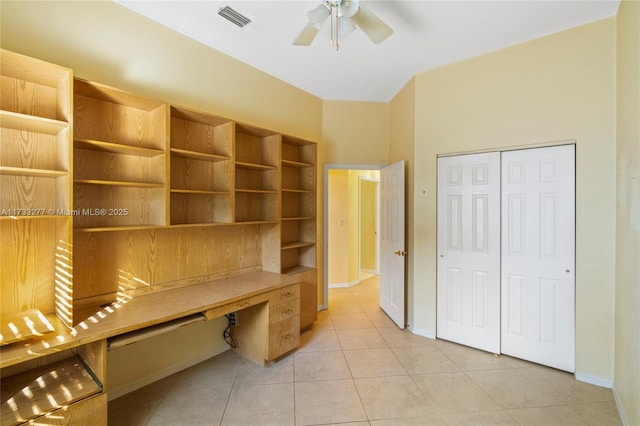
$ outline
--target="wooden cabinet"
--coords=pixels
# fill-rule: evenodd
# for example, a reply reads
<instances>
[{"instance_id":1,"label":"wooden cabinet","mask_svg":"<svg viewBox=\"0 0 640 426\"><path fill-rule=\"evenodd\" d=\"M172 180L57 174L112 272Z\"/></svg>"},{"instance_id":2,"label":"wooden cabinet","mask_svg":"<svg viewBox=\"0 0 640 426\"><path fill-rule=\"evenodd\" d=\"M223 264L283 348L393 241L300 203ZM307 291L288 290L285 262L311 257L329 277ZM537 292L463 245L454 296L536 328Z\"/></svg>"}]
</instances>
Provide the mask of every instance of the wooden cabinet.
<instances>
[{"instance_id":1,"label":"wooden cabinet","mask_svg":"<svg viewBox=\"0 0 640 426\"><path fill-rule=\"evenodd\" d=\"M0 131L0 245L1 325L0 345L19 344L36 336L55 336L55 331L65 330L73 324L72 297L73 293L72 194L72 127L73 119L72 96L73 75L72 70L1 49ZM48 422L54 417L65 425L75 411L82 411L77 401L95 399L90 413L95 416L99 409L106 414L106 395L102 392L100 372L94 373L83 356L100 357L100 349L88 344L74 351L46 354L39 358L25 350L23 361L1 370L2 392L1 424L6 425L17 424L29 420Z\"/></svg>"},{"instance_id":2,"label":"wooden cabinet","mask_svg":"<svg viewBox=\"0 0 640 426\"><path fill-rule=\"evenodd\" d=\"M51 330L61 322L68 326L72 323L69 299L73 287L70 257L72 242L70 213L71 205L71 135L72 114L71 100L72 70L11 52L1 50L0 132L0 237L1 251L0 272L2 327L0 343L5 344ZM22 322L11 321L18 317ZM35 324L35 328L29 327L28 323Z\"/></svg>"},{"instance_id":3,"label":"wooden cabinet","mask_svg":"<svg viewBox=\"0 0 640 426\"><path fill-rule=\"evenodd\" d=\"M171 184L170 197L171 225L190 224L229 224L233 222L233 196L234 182L233 165L234 123L230 120L177 107L171 107L171 155L170 168Z\"/></svg>"},{"instance_id":4,"label":"wooden cabinet","mask_svg":"<svg viewBox=\"0 0 640 426\"><path fill-rule=\"evenodd\" d=\"M60 353L47 343L60 337L66 345L72 333L107 317L111 308L132 298L258 271L274 272L291 282L300 282L287 290L274 292L263 302L243 308L239 331L246 330L243 319L266 325L268 333L258 336L249 332L250 347L261 347L255 357L270 361L295 348L299 342L299 329L313 325L317 311L317 187L316 143L138 95L74 77L71 69L1 50L0 134L0 243L1 337L2 355L13 354L2 364L3 402L6 389L29 387L31 373L42 375L65 370L72 378L82 378L87 393L66 401L64 407L48 406L28 419L53 415L82 423L94 413L102 420L106 409L105 338L89 338ZM15 412L3 406L2 424Z\"/></svg>"},{"instance_id":5,"label":"wooden cabinet","mask_svg":"<svg viewBox=\"0 0 640 426\"><path fill-rule=\"evenodd\" d=\"M309 327L317 318L317 271L316 267L317 215L317 196L316 181L317 159L316 144L300 139L283 135L282 142L281 171L282 181L281 185L282 199L281 237L280 256L281 272L285 274L298 274L301 281L301 307L300 324L301 328Z\"/></svg>"},{"instance_id":6,"label":"wooden cabinet","mask_svg":"<svg viewBox=\"0 0 640 426\"><path fill-rule=\"evenodd\" d=\"M136 228L154 226L162 226L167 224L166 194L168 123L169 106L165 103L145 98L92 82L74 79L74 207L78 213L74 217L74 227L79 230L92 231Z\"/></svg>"},{"instance_id":7,"label":"wooden cabinet","mask_svg":"<svg viewBox=\"0 0 640 426\"><path fill-rule=\"evenodd\" d=\"M279 183L280 170L279 165L281 136L273 132L241 124L236 124L235 137L235 223L259 223L276 222L280 219L279 198Z\"/></svg>"}]
</instances>

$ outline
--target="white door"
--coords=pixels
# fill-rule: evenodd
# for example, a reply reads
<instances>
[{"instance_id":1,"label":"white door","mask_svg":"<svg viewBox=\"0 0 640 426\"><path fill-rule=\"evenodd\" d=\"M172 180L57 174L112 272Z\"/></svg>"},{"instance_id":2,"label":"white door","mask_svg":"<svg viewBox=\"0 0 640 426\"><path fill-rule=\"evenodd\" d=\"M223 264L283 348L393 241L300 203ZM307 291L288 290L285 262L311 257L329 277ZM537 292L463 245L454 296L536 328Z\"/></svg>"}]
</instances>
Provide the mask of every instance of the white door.
<instances>
[{"instance_id":1,"label":"white door","mask_svg":"<svg viewBox=\"0 0 640 426\"><path fill-rule=\"evenodd\" d=\"M437 337L495 353L500 353L500 153L487 153L438 158L437 241Z\"/></svg>"},{"instance_id":2,"label":"white door","mask_svg":"<svg viewBox=\"0 0 640 426\"><path fill-rule=\"evenodd\" d=\"M404 161L400 161L382 169L380 176L380 300L380 306L401 329L405 328L405 197L405 168Z\"/></svg>"},{"instance_id":3,"label":"white door","mask_svg":"<svg viewBox=\"0 0 640 426\"><path fill-rule=\"evenodd\" d=\"M573 145L505 152L502 156L502 353L568 371L574 371L575 256L575 149Z\"/></svg>"}]
</instances>

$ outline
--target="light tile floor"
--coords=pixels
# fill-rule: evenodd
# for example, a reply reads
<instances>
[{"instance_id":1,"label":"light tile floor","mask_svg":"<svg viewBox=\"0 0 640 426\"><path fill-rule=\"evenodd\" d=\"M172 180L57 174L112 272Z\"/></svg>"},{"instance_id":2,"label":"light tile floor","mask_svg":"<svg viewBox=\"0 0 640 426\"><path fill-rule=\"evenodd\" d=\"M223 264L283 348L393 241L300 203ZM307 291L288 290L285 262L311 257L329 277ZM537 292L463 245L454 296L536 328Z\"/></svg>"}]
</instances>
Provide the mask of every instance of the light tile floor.
<instances>
[{"instance_id":1,"label":"light tile floor","mask_svg":"<svg viewBox=\"0 0 640 426\"><path fill-rule=\"evenodd\" d=\"M506 356L497 356L441 340L432 340L398 329L378 307L379 281L374 276L351 288L330 290L330 309L319 313L319 319L312 329L303 333L299 350L269 367L259 366L229 351L186 370L117 399L109 403L109 426L146 425L242 425L276 426L297 425L387 426L442 425L592 425L605 426L621 424L611 390L576 381L571 374L544 367Z\"/></svg>"}]
</instances>

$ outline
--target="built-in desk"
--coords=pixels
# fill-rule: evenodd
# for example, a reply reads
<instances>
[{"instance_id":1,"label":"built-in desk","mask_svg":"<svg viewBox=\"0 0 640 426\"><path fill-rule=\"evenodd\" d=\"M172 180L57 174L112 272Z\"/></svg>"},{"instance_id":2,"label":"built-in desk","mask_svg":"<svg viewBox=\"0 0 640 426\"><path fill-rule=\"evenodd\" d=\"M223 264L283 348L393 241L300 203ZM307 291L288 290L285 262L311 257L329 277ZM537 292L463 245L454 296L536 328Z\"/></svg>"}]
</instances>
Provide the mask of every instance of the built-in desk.
<instances>
[{"instance_id":1,"label":"built-in desk","mask_svg":"<svg viewBox=\"0 0 640 426\"><path fill-rule=\"evenodd\" d=\"M164 324L199 313L204 320L239 311L239 324L233 330L238 352L261 364L269 363L297 347L299 340L299 284L296 277L261 271L136 296L108 306L86 310L86 319L70 330L58 323L53 324L55 332L3 347L1 351L2 385L2 424L18 424L12 418L28 419L55 412L57 416L67 420L72 416L74 421L90 419L92 424L100 424L95 420L103 418L106 425L107 386L106 379L106 357L107 343L125 335L154 327L154 332ZM51 377L44 385L53 387L49 392L40 392L48 402L44 403L34 400L39 396L14 398L22 389L34 387L33 381L42 382L42 377ZM94 386L83 386L89 391L86 395L59 391L63 387L68 390L68 383L78 379L87 380L87 375L77 371L87 371L95 382ZM52 403L48 395L64 395ZM40 407L34 415L33 407ZM15 394L5 393L5 389L9 390ZM62 376L67 382L58 380ZM8 404L12 397L14 404Z\"/></svg>"}]
</instances>

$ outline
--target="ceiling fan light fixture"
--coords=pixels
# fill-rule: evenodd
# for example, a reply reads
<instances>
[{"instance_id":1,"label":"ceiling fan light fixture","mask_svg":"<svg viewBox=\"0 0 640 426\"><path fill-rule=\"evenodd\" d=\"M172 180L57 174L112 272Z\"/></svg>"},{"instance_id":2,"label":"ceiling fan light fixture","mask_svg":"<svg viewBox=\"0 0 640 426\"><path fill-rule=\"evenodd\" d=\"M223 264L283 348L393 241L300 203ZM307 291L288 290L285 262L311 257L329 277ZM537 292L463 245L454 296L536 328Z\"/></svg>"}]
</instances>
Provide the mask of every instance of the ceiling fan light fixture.
<instances>
[{"instance_id":1,"label":"ceiling fan light fixture","mask_svg":"<svg viewBox=\"0 0 640 426\"><path fill-rule=\"evenodd\" d=\"M359 9L359 0L343 0L339 2L340 11L342 16L349 18L353 17L357 13Z\"/></svg>"},{"instance_id":2,"label":"ceiling fan light fixture","mask_svg":"<svg viewBox=\"0 0 640 426\"><path fill-rule=\"evenodd\" d=\"M321 29L323 24L331 14L331 9L327 4L323 3L317 7L307 13L309 23L318 29Z\"/></svg>"},{"instance_id":3,"label":"ceiling fan light fixture","mask_svg":"<svg viewBox=\"0 0 640 426\"><path fill-rule=\"evenodd\" d=\"M355 25L349 17L344 16L340 16L338 19L338 29L340 36L345 36L351 33L356 30L356 26Z\"/></svg>"}]
</instances>

